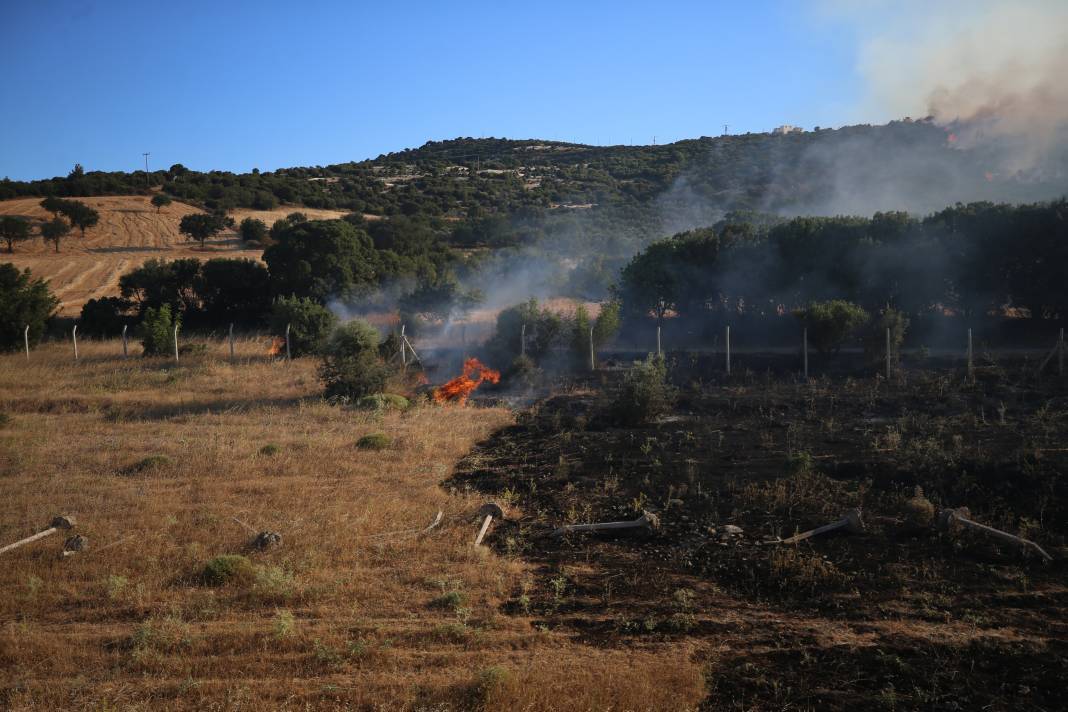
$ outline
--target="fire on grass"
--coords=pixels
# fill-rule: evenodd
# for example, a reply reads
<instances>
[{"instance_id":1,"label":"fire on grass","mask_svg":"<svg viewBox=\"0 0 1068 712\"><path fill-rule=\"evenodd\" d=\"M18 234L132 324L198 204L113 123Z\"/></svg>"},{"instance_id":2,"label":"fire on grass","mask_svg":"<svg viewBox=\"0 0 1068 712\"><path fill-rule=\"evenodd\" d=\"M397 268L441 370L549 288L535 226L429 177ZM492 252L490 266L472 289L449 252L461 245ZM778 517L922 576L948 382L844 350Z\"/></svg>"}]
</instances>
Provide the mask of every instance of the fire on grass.
<instances>
[{"instance_id":1,"label":"fire on grass","mask_svg":"<svg viewBox=\"0 0 1068 712\"><path fill-rule=\"evenodd\" d=\"M434 389L432 393L434 401L441 404L450 403L465 404L470 394L485 380L496 385L500 380L500 373L487 367L476 358L470 358L465 361L462 374L457 377Z\"/></svg>"},{"instance_id":2,"label":"fire on grass","mask_svg":"<svg viewBox=\"0 0 1068 712\"><path fill-rule=\"evenodd\" d=\"M267 357L273 357L278 356L284 353L286 342L285 338L281 337L275 336L272 341L266 353Z\"/></svg>"}]
</instances>

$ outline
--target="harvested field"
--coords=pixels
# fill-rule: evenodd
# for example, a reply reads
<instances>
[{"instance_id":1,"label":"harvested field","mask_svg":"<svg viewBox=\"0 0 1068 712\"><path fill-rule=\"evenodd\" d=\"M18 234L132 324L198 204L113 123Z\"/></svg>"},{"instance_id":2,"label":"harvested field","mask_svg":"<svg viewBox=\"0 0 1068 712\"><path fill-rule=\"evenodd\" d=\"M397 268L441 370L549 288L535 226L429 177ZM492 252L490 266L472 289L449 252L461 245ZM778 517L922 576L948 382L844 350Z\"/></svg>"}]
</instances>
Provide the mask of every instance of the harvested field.
<instances>
[{"instance_id":1,"label":"harvested field","mask_svg":"<svg viewBox=\"0 0 1068 712\"><path fill-rule=\"evenodd\" d=\"M538 590L537 573L520 556L471 546L477 526L470 515L484 499L479 494L449 493L440 486L471 446L512 422L512 413L498 408L444 408L423 404L404 412L366 412L323 402L313 361L276 362L264 358L265 339L239 341L237 364L225 361L225 345L212 342L205 354L174 364L138 358L122 361L117 342L86 342L75 365L67 344L54 343L35 350L29 363L20 353L0 357L0 475L5 496L0 504L0 541L8 543L38 530L58 513L74 515L90 547L77 555L61 559L62 535L3 554L0 589L0 706L9 709L343 709L692 710L706 694L702 665L690 641L638 641L624 645L589 644L539 614L508 611L505 605L524 589ZM248 546L261 529L281 533L282 545L258 552ZM393 441L386 450L360 450L354 443L371 432L382 432ZM382 534L426 527L441 509L445 522L424 537Z\"/></svg>"},{"instance_id":2,"label":"harvested field","mask_svg":"<svg viewBox=\"0 0 1068 712\"><path fill-rule=\"evenodd\" d=\"M109 196L77 198L100 212L100 224L87 230L84 240L77 229L63 240L58 255L53 247L37 237L16 246L14 254L0 253L0 261L10 262L50 281L52 290L61 301L59 313L64 316L76 316L88 299L117 295L119 276L152 258L171 259L193 257L205 260L217 257L240 257L258 260L262 258L262 248L246 249L233 230L224 231L202 248L179 233L179 222L184 215L202 211L184 203L174 202L158 211L147 196ZM344 212L287 207L269 211L238 210L232 215L237 223L246 217L259 218L269 225L288 214L299 210L313 219L339 218ZM37 221L51 219L51 214L41 208L39 197L0 201L0 215L18 215Z\"/></svg>"}]
</instances>

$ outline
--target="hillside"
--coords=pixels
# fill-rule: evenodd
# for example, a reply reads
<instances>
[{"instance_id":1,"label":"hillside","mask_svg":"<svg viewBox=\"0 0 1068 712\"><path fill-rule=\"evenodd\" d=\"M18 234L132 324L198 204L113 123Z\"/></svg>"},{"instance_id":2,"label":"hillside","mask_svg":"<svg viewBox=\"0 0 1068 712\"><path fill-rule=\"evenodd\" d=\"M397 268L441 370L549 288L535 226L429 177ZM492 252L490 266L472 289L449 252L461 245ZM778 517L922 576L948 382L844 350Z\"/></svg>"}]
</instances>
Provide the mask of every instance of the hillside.
<instances>
[{"instance_id":1,"label":"hillside","mask_svg":"<svg viewBox=\"0 0 1068 712\"><path fill-rule=\"evenodd\" d=\"M119 276L152 258L181 258L243 257L260 260L263 250L245 248L234 231L230 230L207 242L203 249L179 233L178 226L182 217L199 209L176 201L158 211L151 205L147 196L83 197L83 202L100 212L100 223L87 231L84 239L75 230L62 242L60 253L38 238L19 244L14 254L3 253L0 261L10 262L50 281L52 290L60 300L59 315L75 316L88 299L116 295ZM37 197L0 201L0 215L22 216L36 221L49 219L51 215L40 206ZM256 217L269 224L285 215L290 209L277 209L273 211L239 210L233 216L237 222L246 217ZM310 217L337 218L341 213L325 210L306 210Z\"/></svg>"}]
</instances>

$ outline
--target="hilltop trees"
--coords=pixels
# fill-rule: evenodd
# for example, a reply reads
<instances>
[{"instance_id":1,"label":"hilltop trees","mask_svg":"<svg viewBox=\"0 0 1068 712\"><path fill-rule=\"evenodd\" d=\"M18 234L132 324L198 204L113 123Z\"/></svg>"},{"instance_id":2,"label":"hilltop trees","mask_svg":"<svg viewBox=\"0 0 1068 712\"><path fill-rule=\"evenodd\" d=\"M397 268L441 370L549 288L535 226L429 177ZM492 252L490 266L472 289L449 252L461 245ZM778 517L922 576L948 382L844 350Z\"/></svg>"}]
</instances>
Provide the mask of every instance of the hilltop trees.
<instances>
[{"instance_id":1,"label":"hilltop trees","mask_svg":"<svg viewBox=\"0 0 1068 712\"><path fill-rule=\"evenodd\" d=\"M41 225L41 233L42 237L45 241L54 243L56 252L59 253L61 240L70 233L70 227L66 221L58 217Z\"/></svg>"},{"instance_id":2,"label":"hilltop trees","mask_svg":"<svg viewBox=\"0 0 1068 712\"><path fill-rule=\"evenodd\" d=\"M27 240L30 236L30 227L29 222L22 218L15 216L4 216L0 218L0 239L6 241L8 246L8 253L14 253L14 243Z\"/></svg>"},{"instance_id":3,"label":"hilltop trees","mask_svg":"<svg viewBox=\"0 0 1068 712\"><path fill-rule=\"evenodd\" d=\"M29 326L28 337L31 345L36 345L44 333L47 320L52 317L59 302L50 291L46 282L39 278L33 279L29 269L21 272L11 263L0 264L0 351L13 351L22 347L25 327Z\"/></svg>"},{"instance_id":4,"label":"hilltop trees","mask_svg":"<svg viewBox=\"0 0 1068 712\"><path fill-rule=\"evenodd\" d=\"M203 249L206 239L213 236L226 227L226 218L213 214L191 214L183 217L180 222L179 229L180 233L200 242Z\"/></svg>"}]
</instances>

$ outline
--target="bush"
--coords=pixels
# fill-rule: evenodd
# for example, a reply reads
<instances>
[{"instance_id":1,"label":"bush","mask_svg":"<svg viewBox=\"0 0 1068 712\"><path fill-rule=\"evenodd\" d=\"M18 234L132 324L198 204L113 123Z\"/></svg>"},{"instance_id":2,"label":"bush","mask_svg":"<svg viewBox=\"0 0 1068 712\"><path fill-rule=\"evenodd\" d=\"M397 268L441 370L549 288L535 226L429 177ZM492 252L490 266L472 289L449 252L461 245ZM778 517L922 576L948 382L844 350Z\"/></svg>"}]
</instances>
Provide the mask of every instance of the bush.
<instances>
[{"instance_id":1,"label":"bush","mask_svg":"<svg viewBox=\"0 0 1068 712\"><path fill-rule=\"evenodd\" d=\"M358 408L370 410L404 410L410 407L410 403L408 399L400 395L385 393L371 395L365 396L359 399L356 404Z\"/></svg>"},{"instance_id":2,"label":"bush","mask_svg":"<svg viewBox=\"0 0 1068 712\"><path fill-rule=\"evenodd\" d=\"M290 340L292 355L296 357L320 352L331 332L335 327L337 320L333 313L310 298L294 297L281 297L273 305L270 318L270 328L274 334L284 335L287 323L290 327Z\"/></svg>"},{"instance_id":3,"label":"bush","mask_svg":"<svg viewBox=\"0 0 1068 712\"><path fill-rule=\"evenodd\" d=\"M497 317L496 331L486 345L486 349L492 360L499 363L509 363L523 353L521 338L525 328L526 342L525 355L536 364L545 356L556 343L561 334L564 324L558 315L545 308L540 308L536 299L531 298L528 302L502 310Z\"/></svg>"},{"instance_id":4,"label":"bush","mask_svg":"<svg viewBox=\"0 0 1068 712\"><path fill-rule=\"evenodd\" d=\"M207 562L201 574L202 581L208 586L220 586L235 582L241 582L248 583L254 581L256 577L256 569L246 557L239 555L220 555Z\"/></svg>"},{"instance_id":5,"label":"bush","mask_svg":"<svg viewBox=\"0 0 1068 712\"><path fill-rule=\"evenodd\" d=\"M172 354L174 346L174 330L176 326L180 328L181 320L180 314L172 316L171 306L167 303L157 308L148 308L140 326L141 341L143 348L143 356L155 356Z\"/></svg>"},{"instance_id":6,"label":"bush","mask_svg":"<svg viewBox=\"0 0 1068 712\"><path fill-rule=\"evenodd\" d=\"M856 329L868 322L870 316L862 307L844 300L832 300L824 302L814 302L803 309L796 310L794 314L808 331L808 339L821 355L837 354L843 344Z\"/></svg>"},{"instance_id":7,"label":"bush","mask_svg":"<svg viewBox=\"0 0 1068 712\"><path fill-rule=\"evenodd\" d=\"M196 292L202 302L201 307L208 323L221 327L234 322L247 326L261 324L271 308L269 276L265 267L260 263L250 259L228 259L216 258L203 263L195 283Z\"/></svg>"},{"instance_id":8,"label":"bush","mask_svg":"<svg viewBox=\"0 0 1068 712\"><path fill-rule=\"evenodd\" d=\"M392 443L391 438L385 434L380 432L366 435L360 438L356 443L357 449L374 450L383 450L388 448Z\"/></svg>"},{"instance_id":9,"label":"bush","mask_svg":"<svg viewBox=\"0 0 1068 712\"><path fill-rule=\"evenodd\" d=\"M0 264L0 352L17 350L23 347L25 326L29 326L29 341L31 346L35 346L44 334L47 321L52 317L59 302L50 291L46 282L40 279L32 279L30 270L20 272L13 264Z\"/></svg>"},{"instance_id":10,"label":"bush","mask_svg":"<svg viewBox=\"0 0 1068 712\"><path fill-rule=\"evenodd\" d=\"M117 336L122 333L123 326L132 322L132 318L128 313L132 305L129 301L120 297L106 297L98 299L90 299L83 307L78 322L79 332L100 337L108 337Z\"/></svg>"},{"instance_id":11,"label":"bush","mask_svg":"<svg viewBox=\"0 0 1068 712\"><path fill-rule=\"evenodd\" d=\"M390 369L379 355L378 348L379 334L372 326L361 320L355 320L336 328L323 349L323 360L319 370L319 375L325 386L327 396L355 399L383 392Z\"/></svg>"},{"instance_id":12,"label":"bush","mask_svg":"<svg viewBox=\"0 0 1068 712\"><path fill-rule=\"evenodd\" d=\"M864 351L866 359L872 364L884 362L886 355L886 330L890 329L890 351L891 361L895 363L900 360L900 352L910 321L902 312L892 308L887 308L880 313L879 317L871 321L863 337Z\"/></svg>"},{"instance_id":13,"label":"bush","mask_svg":"<svg viewBox=\"0 0 1068 712\"><path fill-rule=\"evenodd\" d=\"M650 355L645 361L634 366L626 375L622 389L612 404L611 411L614 418L620 423L627 426L636 426L651 422L670 410L675 401L676 390L667 383L667 369L663 358Z\"/></svg>"},{"instance_id":14,"label":"bush","mask_svg":"<svg viewBox=\"0 0 1068 712\"><path fill-rule=\"evenodd\" d=\"M242 240L246 242L255 242L262 243L267 239L268 233L268 227L263 221L255 218L246 218L240 223L239 232Z\"/></svg>"},{"instance_id":15,"label":"bush","mask_svg":"<svg viewBox=\"0 0 1068 712\"><path fill-rule=\"evenodd\" d=\"M260 448L259 453L265 456L272 456L277 454L281 451L281 447L273 443L269 443Z\"/></svg>"}]
</instances>

